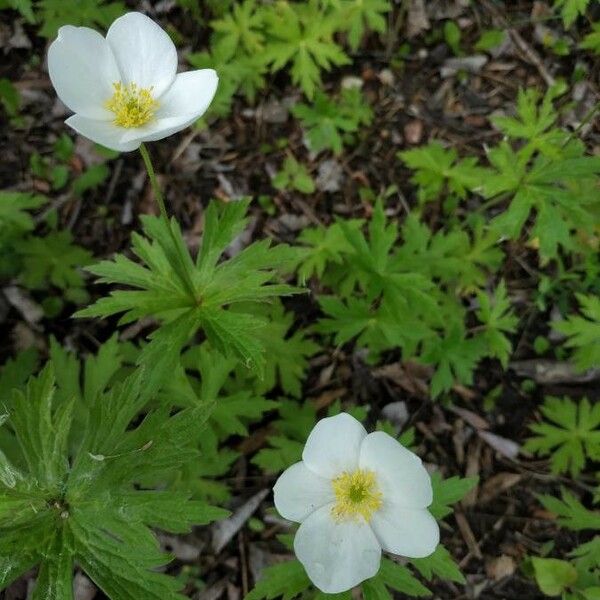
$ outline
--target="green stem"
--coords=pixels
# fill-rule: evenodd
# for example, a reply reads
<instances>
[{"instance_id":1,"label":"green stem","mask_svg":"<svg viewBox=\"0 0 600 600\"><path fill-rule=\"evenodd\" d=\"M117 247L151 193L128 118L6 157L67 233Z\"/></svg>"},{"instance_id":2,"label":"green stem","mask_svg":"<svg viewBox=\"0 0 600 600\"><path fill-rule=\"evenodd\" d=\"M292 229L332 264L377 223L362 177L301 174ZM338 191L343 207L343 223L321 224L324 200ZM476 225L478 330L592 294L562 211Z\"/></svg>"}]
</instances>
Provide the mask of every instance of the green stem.
<instances>
[{"instance_id":1,"label":"green stem","mask_svg":"<svg viewBox=\"0 0 600 600\"><path fill-rule=\"evenodd\" d=\"M166 209L162 192L158 183L152 162L147 149L143 143L140 146L140 152L142 156L149 178L157 204L158 204L161 216L166 223L170 226L170 221Z\"/></svg>"},{"instance_id":2,"label":"green stem","mask_svg":"<svg viewBox=\"0 0 600 600\"><path fill-rule=\"evenodd\" d=\"M562 146L564 148L583 128L592 118L595 114L600 108L600 102L599 102L593 106L583 118L582 120L566 139Z\"/></svg>"},{"instance_id":3,"label":"green stem","mask_svg":"<svg viewBox=\"0 0 600 600\"><path fill-rule=\"evenodd\" d=\"M167 212L162 192L157 180L154 168L146 146L142 143L140 146L140 152L144 162L155 198L159 208L161 216L169 232L175 251L181 273L179 275L183 283L194 302L198 301L197 293L189 272L186 259L174 233L171 221Z\"/></svg>"}]
</instances>

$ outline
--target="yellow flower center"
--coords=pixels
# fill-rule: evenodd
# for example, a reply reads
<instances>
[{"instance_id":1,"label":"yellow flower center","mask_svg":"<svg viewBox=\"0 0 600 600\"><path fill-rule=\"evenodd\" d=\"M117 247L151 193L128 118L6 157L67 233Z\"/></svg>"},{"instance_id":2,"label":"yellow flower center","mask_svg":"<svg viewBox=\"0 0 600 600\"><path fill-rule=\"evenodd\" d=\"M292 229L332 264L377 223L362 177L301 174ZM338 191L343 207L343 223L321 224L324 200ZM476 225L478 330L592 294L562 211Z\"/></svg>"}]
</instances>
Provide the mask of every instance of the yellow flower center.
<instances>
[{"instance_id":1,"label":"yellow flower center","mask_svg":"<svg viewBox=\"0 0 600 600\"><path fill-rule=\"evenodd\" d=\"M130 128L139 127L151 121L154 117L154 113L160 104L152 97L152 88L140 88L134 83L125 84L117 82L112 84L115 91L112 97L105 103L105 107L115 114L114 124L126 128Z\"/></svg>"},{"instance_id":2,"label":"yellow flower center","mask_svg":"<svg viewBox=\"0 0 600 600\"><path fill-rule=\"evenodd\" d=\"M382 495L377 485L375 472L358 469L353 472L344 472L332 480L332 484L336 499L336 503L332 509L333 516L338 520L359 520L361 516L368 523L372 516L382 506Z\"/></svg>"}]
</instances>

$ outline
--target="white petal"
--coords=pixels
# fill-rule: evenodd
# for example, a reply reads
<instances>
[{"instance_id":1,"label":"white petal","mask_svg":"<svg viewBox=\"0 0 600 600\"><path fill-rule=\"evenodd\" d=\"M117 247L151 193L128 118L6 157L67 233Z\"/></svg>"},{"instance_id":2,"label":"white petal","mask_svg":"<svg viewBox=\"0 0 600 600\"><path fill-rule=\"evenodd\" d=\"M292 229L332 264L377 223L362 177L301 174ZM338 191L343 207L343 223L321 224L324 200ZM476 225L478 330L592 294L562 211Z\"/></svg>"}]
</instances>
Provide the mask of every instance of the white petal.
<instances>
[{"instance_id":1,"label":"white petal","mask_svg":"<svg viewBox=\"0 0 600 600\"><path fill-rule=\"evenodd\" d=\"M202 69L178 74L171 86L159 100L160 106L156 113L157 118L178 116L186 114L195 120L205 113L216 93L218 82L217 72L212 69Z\"/></svg>"},{"instance_id":2,"label":"white petal","mask_svg":"<svg viewBox=\"0 0 600 600\"><path fill-rule=\"evenodd\" d=\"M376 574L380 566L381 546L369 525L364 522L334 520L331 515L332 505L328 505L312 513L299 527L294 542L294 549L297 557L303 565L311 581L324 593L338 593L348 590Z\"/></svg>"},{"instance_id":3,"label":"white petal","mask_svg":"<svg viewBox=\"0 0 600 600\"><path fill-rule=\"evenodd\" d=\"M142 127L138 128L132 128L126 131L123 138L124 141L157 141L184 129L197 120L207 109L214 96L218 82L218 78L215 71L211 69L205 69L178 74L173 84L165 94L159 100L160 105L155 114L155 119Z\"/></svg>"},{"instance_id":4,"label":"white petal","mask_svg":"<svg viewBox=\"0 0 600 600\"><path fill-rule=\"evenodd\" d=\"M168 34L157 24L148 17L140 13L130 12L115 20L108 30L107 39L115 57L121 74L122 81L126 83L134 83L143 88L153 88L153 94L156 98L166 91L174 80L177 68L177 53L174 45Z\"/></svg>"},{"instance_id":5,"label":"white petal","mask_svg":"<svg viewBox=\"0 0 600 600\"><path fill-rule=\"evenodd\" d=\"M343 471L352 471L358 467L359 452L361 443L367 434L364 427L353 417L345 412L338 415L320 420L311 432L306 443L303 453L303 459L307 467L319 475L328 478L332 478L338 475Z\"/></svg>"},{"instance_id":6,"label":"white petal","mask_svg":"<svg viewBox=\"0 0 600 600\"><path fill-rule=\"evenodd\" d=\"M136 149L140 146L140 142L127 142L123 140L123 135L127 130L117 126L111 121L104 121L87 118L77 114L67 119L65 123L71 127L80 134L89 139L104 146L117 151L131 151Z\"/></svg>"},{"instance_id":7,"label":"white petal","mask_svg":"<svg viewBox=\"0 0 600 600\"><path fill-rule=\"evenodd\" d=\"M301 522L317 509L334 501L335 497L331 481L315 474L306 467L303 462L298 462L287 469L278 479L274 487L274 499L277 510L283 517L292 521Z\"/></svg>"},{"instance_id":8,"label":"white petal","mask_svg":"<svg viewBox=\"0 0 600 600\"><path fill-rule=\"evenodd\" d=\"M439 542L439 527L434 517L425 509L406 509L392 503L384 503L383 507L373 515L370 524L384 550L399 555L412 558L420 558L428 556L433 553Z\"/></svg>"},{"instance_id":9,"label":"white petal","mask_svg":"<svg viewBox=\"0 0 600 600\"><path fill-rule=\"evenodd\" d=\"M59 97L66 106L73 111L89 118L109 120L113 118L113 114L104 107L104 103L111 98L114 92L112 84L120 80L120 74L115 59L107 42L99 33L89 28L83 27L64 26L59 29L58 37L50 46L48 53L48 68L51 81Z\"/></svg>"},{"instance_id":10,"label":"white petal","mask_svg":"<svg viewBox=\"0 0 600 600\"><path fill-rule=\"evenodd\" d=\"M400 506L410 508L424 508L432 504L433 496L431 479L418 456L404 447L396 440L384 432L373 432L366 437L362 443L360 450L360 468L371 470L376 473L378 486L383 495L384 500L394 502Z\"/></svg>"}]
</instances>

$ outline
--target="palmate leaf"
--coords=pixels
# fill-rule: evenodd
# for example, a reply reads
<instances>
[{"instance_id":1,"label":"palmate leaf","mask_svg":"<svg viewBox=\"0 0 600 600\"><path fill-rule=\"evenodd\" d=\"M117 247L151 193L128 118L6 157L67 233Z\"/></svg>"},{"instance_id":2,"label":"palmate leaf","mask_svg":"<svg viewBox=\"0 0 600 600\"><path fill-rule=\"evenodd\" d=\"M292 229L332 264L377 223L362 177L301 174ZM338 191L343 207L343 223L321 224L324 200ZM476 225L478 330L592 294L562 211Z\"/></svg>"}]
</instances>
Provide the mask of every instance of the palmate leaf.
<instances>
[{"instance_id":1,"label":"palmate leaf","mask_svg":"<svg viewBox=\"0 0 600 600\"><path fill-rule=\"evenodd\" d=\"M581 308L582 316L570 315L563 321L558 321L552 325L555 329L568 337L564 345L573 350L572 358L577 368L582 371L600 366L600 298L581 294L576 294Z\"/></svg>"},{"instance_id":2,"label":"palmate leaf","mask_svg":"<svg viewBox=\"0 0 600 600\"><path fill-rule=\"evenodd\" d=\"M293 107L292 113L301 120L303 126L307 131L307 138L310 149L315 152L319 152L329 147L336 155L342 152L344 143L343 134L357 131L360 125L366 125L371 122L373 113L360 90L356 88L342 89L339 102L335 102L322 92L317 90L313 104L298 104Z\"/></svg>"},{"instance_id":3,"label":"palmate leaf","mask_svg":"<svg viewBox=\"0 0 600 600\"><path fill-rule=\"evenodd\" d=\"M0 454L0 589L39 563L39 572L32 599L58 598L67 600L72 598L74 564L78 564L112 600L156 599L184 600L178 592L180 582L155 570L168 562L150 528L156 528L175 533L188 532L193 524L204 524L225 515L224 511L190 499L189 492L160 490L145 486L145 481L177 469L198 456L192 445L207 419L207 410L188 409L171 416L169 410L159 408L149 412L140 424L136 418L148 399L143 372L139 372L97 396L75 446L71 445L74 400L56 392L52 363L36 378L31 379L24 391L16 391L8 407L9 418L4 426L13 432L20 451L13 464Z\"/></svg>"},{"instance_id":4,"label":"palmate leaf","mask_svg":"<svg viewBox=\"0 0 600 600\"><path fill-rule=\"evenodd\" d=\"M389 0L344 0L341 4L340 8L341 18L345 20L345 26L348 32L348 41L352 50L357 50L360 43L367 28L379 33L383 34L387 28L386 14L391 8Z\"/></svg>"},{"instance_id":5,"label":"palmate leaf","mask_svg":"<svg viewBox=\"0 0 600 600\"><path fill-rule=\"evenodd\" d=\"M476 313L478 318L485 326L483 338L487 346L489 356L499 359L503 367L506 369L512 348L511 342L506 335L515 331L519 321L513 312L504 281L501 281L492 296L482 292L478 293L479 308Z\"/></svg>"},{"instance_id":6,"label":"palmate leaf","mask_svg":"<svg viewBox=\"0 0 600 600\"><path fill-rule=\"evenodd\" d=\"M270 39L265 51L265 57L272 71L277 71L291 62L291 75L294 83L299 84L308 98L312 99L321 80L321 70L329 70L333 67L349 63L349 59L338 44L332 39L336 22L319 7L317 0L310 0L306 3L294 4L286 2L277 3L265 18Z\"/></svg>"},{"instance_id":7,"label":"palmate leaf","mask_svg":"<svg viewBox=\"0 0 600 600\"><path fill-rule=\"evenodd\" d=\"M538 155L528 167L533 150L528 145L516 153L505 141L488 153L488 158L498 173L491 172L483 182L483 195L490 198L504 193L512 199L506 210L491 221L492 228L500 234L512 239L519 237L530 215L535 213L535 221L530 232L533 245L539 248L540 256L546 261L556 256L560 246L569 251L576 250L576 239L572 232L578 230L591 234L596 221L595 212L598 206L597 177L600 172L600 158L593 156L581 156L582 149L580 145L568 145L556 156L549 157Z\"/></svg>"},{"instance_id":8,"label":"palmate leaf","mask_svg":"<svg viewBox=\"0 0 600 600\"><path fill-rule=\"evenodd\" d=\"M542 406L541 411L546 420L529 426L535 436L528 439L524 448L541 456L550 456L551 469L553 473L564 473L568 471L575 477L579 474L584 467L587 459L594 461L600 459L600 404L596 403L593 405L585 398L578 403L568 398L562 398L548 397Z\"/></svg>"},{"instance_id":9,"label":"palmate leaf","mask_svg":"<svg viewBox=\"0 0 600 600\"><path fill-rule=\"evenodd\" d=\"M485 169L478 165L477 159L471 157L459 161L457 152L453 149L446 149L440 142L434 141L425 146L406 151L399 152L398 156L415 174L411 177L411 181L418 186L418 196L421 203L429 202L438 200L444 191L450 191L460 199L464 199L469 191L479 190L485 174Z\"/></svg>"},{"instance_id":10,"label":"palmate leaf","mask_svg":"<svg viewBox=\"0 0 600 600\"><path fill-rule=\"evenodd\" d=\"M474 477L462 478L455 476L445 479L442 478L439 473L433 473L432 477L433 495L433 503L428 509L436 519L442 519L452 513L451 505L460 501L478 482L478 478Z\"/></svg>"},{"instance_id":11,"label":"palmate leaf","mask_svg":"<svg viewBox=\"0 0 600 600\"><path fill-rule=\"evenodd\" d=\"M181 349L190 337L202 329L212 345L225 355L238 357L249 367L260 373L264 366L264 348L254 333L265 323L251 313L229 310L241 303L264 302L278 296L294 293L298 290L292 286L276 283L277 269L286 266L294 256L290 248L282 245L271 248L268 240L255 242L230 259L220 262L221 256L234 238L245 226L246 201L228 203L219 209L216 202L211 203L205 213L204 235L196 260L192 260L176 222L172 221L173 237L163 220L153 217L144 217L143 222L145 237L133 234L133 252L141 262L135 262L121 255L88 268L101 282L129 286L134 290L116 290L76 315L80 317L103 317L124 312L120 322L125 323L148 316L158 318L163 325L151 336L151 342L144 348L138 364L151 365L147 372L157 386L163 377L174 369Z\"/></svg>"},{"instance_id":12,"label":"palmate leaf","mask_svg":"<svg viewBox=\"0 0 600 600\"><path fill-rule=\"evenodd\" d=\"M0 233L3 239L13 233L22 233L27 231L31 231L34 227L34 222L32 217L28 211L38 208L49 200L44 196L25 193L0 191Z\"/></svg>"},{"instance_id":13,"label":"palmate leaf","mask_svg":"<svg viewBox=\"0 0 600 600\"><path fill-rule=\"evenodd\" d=\"M464 576L446 548L440 544L430 556L423 558L415 559L411 559L411 562L421 575L429 581L436 577L438 577L444 580L464 584L466 581Z\"/></svg>"},{"instance_id":14,"label":"palmate leaf","mask_svg":"<svg viewBox=\"0 0 600 600\"><path fill-rule=\"evenodd\" d=\"M600 512L588 510L572 493L565 489L562 489L562 499L548 495L537 496L539 500L546 509L558 516L558 523L562 526L575 531L590 529L600 530Z\"/></svg>"},{"instance_id":15,"label":"palmate leaf","mask_svg":"<svg viewBox=\"0 0 600 600\"><path fill-rule=\"evenodd\" d=\"M257 314L265 319L266 325L256 333L259 340L267 349L267 360L263 379L255 378L251 384L258 394L263 394L269 392L278 384L287 395L297 398L301 396L304 376L309 366L308 359L317 352L320 346L307 337L307 332L302 329L294 329L295 318L293 312L286 312L281 301L276 301L271 304L258 307Z\"/></svg>"},{"instance_id":16,"label":"palmate leaf","mask_svg":"<svg viewBox=\"0 0 600 600\"><path fill-rule=\"evenodd\" d=\"M300 562L296 560L292 560L269 567L264 570L261 579L250 593L245 596L244 600L273 600L277 598L284 600L291 600L299 595L310 587L310 581L303 567Z\"/></svg>"},{"instance_id":17,"label":"palmate leaf","mask_svg":"<svg viewBox=\"0 0 600 600\"><path fill-rule=\"evenodd\" d=\"M234 4L231 11L225 14L220 18L211 22L216 44L222 48L224 57L230 59L240 52L247 54L260 54L264 48L263 18L262 11L257 9L255 0L246 0L238 4Z\"/></svg>"}]
</instances>

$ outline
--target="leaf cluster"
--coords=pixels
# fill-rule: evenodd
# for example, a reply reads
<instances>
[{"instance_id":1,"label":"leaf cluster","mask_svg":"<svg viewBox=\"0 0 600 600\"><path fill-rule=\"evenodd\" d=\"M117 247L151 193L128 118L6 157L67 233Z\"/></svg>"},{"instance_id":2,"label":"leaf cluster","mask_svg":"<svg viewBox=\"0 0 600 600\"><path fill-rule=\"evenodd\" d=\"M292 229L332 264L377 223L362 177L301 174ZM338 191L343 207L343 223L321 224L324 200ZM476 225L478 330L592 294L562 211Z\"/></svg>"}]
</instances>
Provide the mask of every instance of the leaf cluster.
<instances>
[{"instance_id":1,"label":"leaf cluster","mask_svg":"<svg viewBox=\"0 0 600 600\"><path fill-rule=\"evenodd\" d=\"M239 357L247 367L263 372L265 364L265 348L256 334L266 322L251 311L240 309L241 304L247 307L298 291L294 287L276 282L278 269L285 268L293 257L292 250L282 245L271 247L269 240L255 242L228 259L220 262L220 257L245 227L248 201L239 201L221 205L213 201L205 211L204 234L196 258L192 259L176 221L172 220L170 226L161 219L147 215L142 221L144 236L134 233L132 237L132 249L139 263L119 254L112 261L103 261L87 269L98 277L99 282L126 286L131 289L115 290L78 314L79 317L104 317L122 313L120 323L129 323L144 317L152 317L160 321L160 327L152 334L150 342L143 350L138 363L153 369L150 378L157 386L176 367L181 349L194 334L201 329L212 346L228 357Z\"/></svg>"},{"instance_id":2,"label":"leaf cluster","mask_svg":"<svg viewBox=\"0 0 600 600\"><path fill-rule=\"evenodd\" d=\"M352 142L353 138L350 134L356 133L361 125L370 125L374 114L359 88L351 87L342 89L338 102L334 101L321 91L317 91L312 104L298 104L293 107L292 112L295 117L299 118L305 130L309 149L315 153L330 148L337 156L342 152L344 145Z\"/></svg>"},{"instance_id":3,"label":"leaf cluster","mask_svg":"<svg viewBox=\"0 0 600 600\"><path fill-rule=\"evenodd\" d=\"M181 598L178 581L154 569L169 562L149 528L153 527L176 533L188 531L192 525L207 523L224 515L224 511L191 499L190 493L156 489L148 484L196 457L197 452L191 444L202 429L207 413L199 408L172 413L168 407L150 408L140 422L138 415L149 400L142 370L104 391L97 386L93 403L87 405L83 423L77 422L80 415L75 396L57 393L54 364L49 363L37 377L30 380L24 390L15 390L7 407L0 457L0 589L36 565L40 567L32 599L55 598L73 599L73 576L76 563L111 598ZM105 368L95 368L98 374Z\"/></svg>"},{"instance_id":4,"label":"leaf cluster","mask_svg":"<svg viewBox=\"0 0 600 600\"><path fill-rule=\"evenodd\" d=\"M356 50L368 29L383 34L387 24L384 16L390 9L390 2L386 0L311 0L304 2L290 2L283 0L272 3L262 3L255 0L244 0L219 9L217 18L211 21L212 33L209 51L188 54L187 59L190 64L198 68L213 67L220 73L220 86L211 108L212 113L221 116L228 114L235 93L240 92L250 102L254 101L258 92L265 87L267 73L276 73L284 69L289 72L292 82L300 87L308 99L312 100L319 90L323 72L349 63L350 59L336 38L336 33L346 33L350 48Z\"/></svg>"},{"instance_id":5,"label":"leaf cluster","mask_svg":"<svg viewBox=\"0 0 600 600\"><path fill-rule=\"evenodd\" d=\"M578 403L566 397L562 398L548 397L540 408L544 421L530 425L530 429L536 435L528 439L525 445L525 449L542 456L550 456L551 471L558 474L570 472L573 477L578 476L584 468L587 461L596 461L600 459L600 403L590 404L586 397Z\"/></svg>"},{"instance_id":6,"label":"leaf cluster","mask_svg":"<svg viewBox=\"0 0 600 600\"><path fill-rule=\"evenodd\" d=\"M484 357L494 357L506 364L511 348L508 336L515 330L517 321L512 312L505 285L501 282L491 294L485 290L489 272L496 268L502 258L494 237L477 226L471 236L460 229L433 232L412 213L401 226L386 219L382 201L377 201L365 235L361 221L340 221L327 228L308 229L300 235L299 241L307 246L297 266L301 280L312 274L319 275L323 286L337 291L337 296L321 295L318 300L326 317L317 324L317 330L334 336L335 343L344 344L353 340L370 351L373 359L386 350L401 350L403 359L414 359L436 368L430 384L433 397L451 388L455 382L470 384L475 366ZM474 295L480 307L472 312L467 309L462 299ZM480 326L470 327L477 320Z\"/></svg>"}]
</instances>

